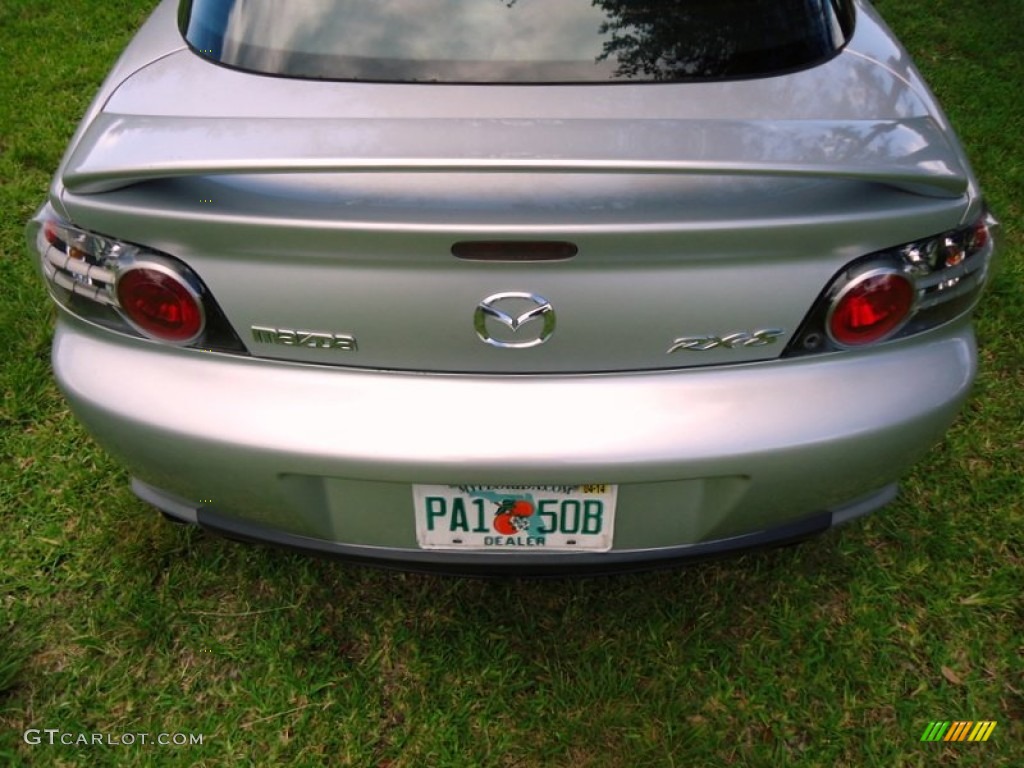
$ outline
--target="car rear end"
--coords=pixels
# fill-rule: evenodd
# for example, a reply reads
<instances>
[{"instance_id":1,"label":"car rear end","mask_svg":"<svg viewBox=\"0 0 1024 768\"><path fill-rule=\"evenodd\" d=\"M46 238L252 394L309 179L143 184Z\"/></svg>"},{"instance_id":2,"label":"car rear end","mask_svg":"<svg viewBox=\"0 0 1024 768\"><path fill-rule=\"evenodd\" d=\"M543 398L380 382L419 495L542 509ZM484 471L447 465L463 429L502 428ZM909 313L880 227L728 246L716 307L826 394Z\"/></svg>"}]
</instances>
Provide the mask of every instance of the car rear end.
<instances>
[{"instance_id":1,"label":"car rear end","mask_svg":"<svg viewBox=\"0 0 1024 768\"><path fill-rule=\"evenodd\" d=\"M425 53L411 65L388 48L388 56L279 55L271 3L245 17L219 3L184 3L177 30L172 3L163 3L126 56L130 62L143 44L160 56L116 70L70 148L29 237L60 313L54 345L54 373L77 415L101 443L129 467L137 493L172 516L232 535L404 567L515 571L604 570L804 537L890 501L898 479L946 430L969 392L977 360L968 316L984 285L996 232L949 125L907 60L868 6L832 4L814 52L793 43L724 60L709 43L720 10L695 20L683 3L662 38L693 31L689 55L651 36L653 51L622 49L622 30L648 28L613 3L603 3L605 57L590 66L549 61L533 50L510 68L510 52L482 65L478 49L440 62ZM560 28L549 12L521 0L521 38ZM366 31L402 27L375 11L351 26ZM295 34L320 27L304 17L290 20ZM475 29L482 35L507 17L486 16Z\"/></svg>"}]
</instances>

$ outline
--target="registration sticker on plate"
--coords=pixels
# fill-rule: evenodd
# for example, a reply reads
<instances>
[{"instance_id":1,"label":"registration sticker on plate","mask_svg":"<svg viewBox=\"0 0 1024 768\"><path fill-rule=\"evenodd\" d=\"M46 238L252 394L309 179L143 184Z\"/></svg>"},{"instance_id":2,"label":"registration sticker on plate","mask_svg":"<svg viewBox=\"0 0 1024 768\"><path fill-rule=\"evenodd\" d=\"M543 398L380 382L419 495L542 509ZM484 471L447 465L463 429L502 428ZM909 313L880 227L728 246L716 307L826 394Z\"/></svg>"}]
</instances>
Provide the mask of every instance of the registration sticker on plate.
<instances>
[{"instance_id":1,"label":"registration sticker on plate","mask_svg":"<svg viewBox=\"0 0 1024 768\"><path fill-rule=\"evenodd\" d=\"M597 484L593 485L524 485L502 486L470 485L413 485L416 530L419 546L425 549L508 551L607 551L612 547L617 485Z\"/></svg>"}]
</instances>

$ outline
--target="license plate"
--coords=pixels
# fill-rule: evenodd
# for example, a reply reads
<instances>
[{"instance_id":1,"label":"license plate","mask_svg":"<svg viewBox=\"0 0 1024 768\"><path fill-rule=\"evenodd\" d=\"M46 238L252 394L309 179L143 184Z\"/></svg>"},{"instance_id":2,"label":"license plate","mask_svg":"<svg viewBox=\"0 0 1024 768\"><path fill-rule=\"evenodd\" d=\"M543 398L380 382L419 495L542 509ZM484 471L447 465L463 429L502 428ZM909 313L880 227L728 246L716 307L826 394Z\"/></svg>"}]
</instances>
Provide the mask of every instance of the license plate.
<instances>
[{"instance_id":1,"label":"license plate","mask_svg":"<svg viewBox=\"0 0 1024 768\"><path fill-rule=\"evenodd\" d=\"M597 484L593 485L525 485L519 486L447 485L413 485L417 539L420 547L426 549L544 552L549 551L607 552L612 547L617 485Z\"/></svg>"}]
</instances>

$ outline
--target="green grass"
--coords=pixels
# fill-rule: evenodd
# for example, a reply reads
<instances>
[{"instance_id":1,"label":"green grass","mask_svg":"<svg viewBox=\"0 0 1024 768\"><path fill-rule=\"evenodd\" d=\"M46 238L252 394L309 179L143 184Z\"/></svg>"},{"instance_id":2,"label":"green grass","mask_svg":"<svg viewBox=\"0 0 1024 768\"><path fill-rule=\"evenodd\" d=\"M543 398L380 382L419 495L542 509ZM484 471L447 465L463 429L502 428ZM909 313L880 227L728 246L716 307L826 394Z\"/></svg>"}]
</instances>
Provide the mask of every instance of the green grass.
<instances>
[{"instance_id":1,"label":"green grass","mask_svg":"<svg viewBox=\"0 0 1024 768\"><path fill-rule=\"evenodd\" d=\"M70 415L48 372L52 311L22 245L22 225L41 201L60 154L100 80L153 3L144 0L6 0L0 5L1 99L0 104L0 327L7 329L2 369L0 600L0 762L17 765L192 765L515 766L1024 766L1024 545L1024 373L1024 262L1022 256L1024 9L1018 1L886 0L880 4L956 124L1006 234L1002 268L977 314L983 366L974 397L948 437L909 476L902 497L884 512L802 546L648 575L573 581L473 581L384 573L225 541L166 524L130 494L125 472L98 450ZM28 746L21 738L27 728L93 733L203 733L203 746ZM920 744L927 722L939 719L991 719L1000 722L988 744Z\"/></svg>"}]
</instances>

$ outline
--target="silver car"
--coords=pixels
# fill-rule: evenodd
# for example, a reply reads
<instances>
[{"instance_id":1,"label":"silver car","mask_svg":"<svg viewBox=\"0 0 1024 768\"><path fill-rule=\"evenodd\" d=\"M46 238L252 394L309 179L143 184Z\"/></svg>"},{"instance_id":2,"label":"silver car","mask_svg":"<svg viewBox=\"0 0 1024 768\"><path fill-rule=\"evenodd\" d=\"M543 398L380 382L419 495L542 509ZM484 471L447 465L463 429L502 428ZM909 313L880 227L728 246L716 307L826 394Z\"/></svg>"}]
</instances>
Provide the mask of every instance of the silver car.
<instances>
[{"instance_id":1,"label":"silver car","mask_svg":"<svg viewBox=\"0 0 1024 768\"><path fill-rule=\"evenodd\" d=\"M949 123L904 51L866 0L303 0L164 0L116 64L75 134L27 238L58 311L52 367L69 404L97 441L130 469L136 494L171 517L226 535L403 568L542 573L614 570L800 539L874 510L895 497L898 479L943 435L967 396L977 367L970 314L984 285L998 232Z\"/></svg>"}]
</instances>

